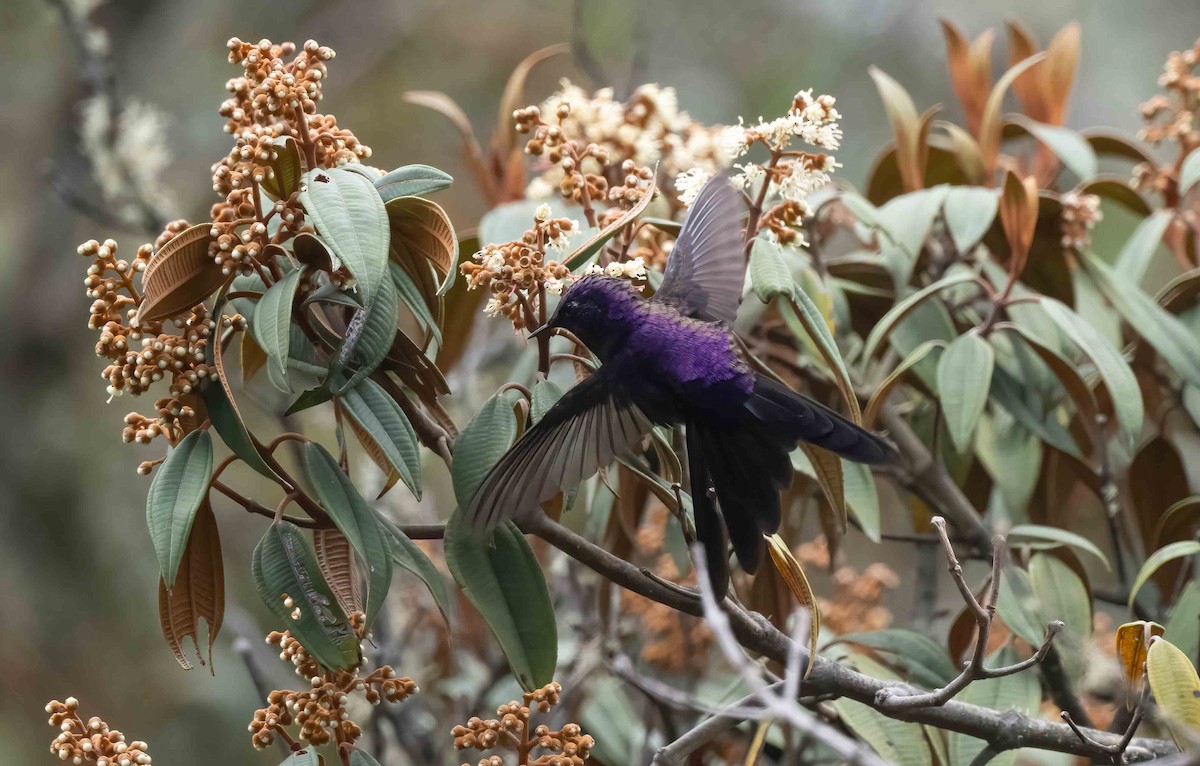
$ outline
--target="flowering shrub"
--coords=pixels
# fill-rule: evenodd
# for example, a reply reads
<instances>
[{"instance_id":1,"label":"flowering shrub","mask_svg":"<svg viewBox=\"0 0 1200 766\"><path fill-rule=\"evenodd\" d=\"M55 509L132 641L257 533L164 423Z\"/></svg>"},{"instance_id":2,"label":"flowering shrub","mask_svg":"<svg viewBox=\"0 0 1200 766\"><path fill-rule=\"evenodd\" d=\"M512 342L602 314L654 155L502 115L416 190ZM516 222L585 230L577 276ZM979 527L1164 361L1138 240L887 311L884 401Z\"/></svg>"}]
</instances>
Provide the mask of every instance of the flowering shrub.
<instances>
[{"instance_id":1,"label":"flowering shrub","mask_svg":"<svg viewBox=\"0 0 1200 766\"><path fill-rule=\"evenodd\" d=\"M157 395L151 410L125 416L124 442L166 446L137 470L148 475L147 525L160 576L160 621L168 646L185 669L205 622L210 655L222 628L226 590L219 521L233 510L261 516L263 535L246 567L271 619L268 638L303 681L299 689L267 690L249 725L253 746L285 751L288 765L452 762L455 749L482 751L481 766L789 762L799 736L819 757L859 763L981 763L1020 747L1125 763L1193 747L1200 721L1194 660L1200 647L1195 439L1200 433L1200 129L1196 124L1200 47L1170 56L1140 139L1065 126L1081 39L1071 24L1042 51L1018 24L1009 26L1010 68L992 83L990 30L972 42L943 22L952 84L965 116L962 126L920 111L900 82L871 67L893 137L860 191L835 176L844 133L834 97L801 89L775 118L705 126L687 115L674 88L641 84L626 97L570 83L530 106L524 79L565 49L542 49L516 67L500 105L504 127L484 149L448 95L413 91L404 97L454 119L487 216L457 225L431 197L454 180L430 165L377 169L370 149L332 115L318 113L335 52L318 44L228 41L229 61L241 69L218 112L234 145L211 169L216 202L201 222L172 221L127 259L112 239L79 246L108 397ZM807 443L791 453L780 531L762 541L772 561L754 574L737 570L727 598L705 577L683 427L652 424L596 473L484 536L465 522L463 509L504 454L602 366L588 345L564 329L497 354L493 318L521 334L544 327L577 280L594 273L627 281L630 301L658 293L702 188L723 173L737 198L736 248L748 271L728 346L747 371L790 385L857 426L885 431L899 457L869 468ZM83 722L71 697L48 705L60 759L114 766L150 763L146 748L95 718ZM847 550L912 545L915 583L882 563L855 564ZM935 623L939 568L946 564L962 609ZM239 463L266 481L255 488L226 476ZM1128 616L1112 634L1092 627ZM1010 94L1022 112L1002 113Z\"/></svg>"}]
</instances>

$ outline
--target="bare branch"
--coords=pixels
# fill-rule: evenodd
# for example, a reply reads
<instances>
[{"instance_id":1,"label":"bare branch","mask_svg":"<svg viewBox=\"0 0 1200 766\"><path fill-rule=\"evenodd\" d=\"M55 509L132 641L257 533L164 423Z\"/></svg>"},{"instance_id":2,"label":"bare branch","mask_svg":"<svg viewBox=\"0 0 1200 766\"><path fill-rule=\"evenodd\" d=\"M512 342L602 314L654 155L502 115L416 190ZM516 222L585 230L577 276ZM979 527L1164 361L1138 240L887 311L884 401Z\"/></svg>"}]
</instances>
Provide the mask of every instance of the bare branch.
<instances>
[{"instance_id":1,"label":"bare branch","mask_svg":"<svg viewBox=\"0 0 1200 766\"><path fill-rule=\"evenodd\" d=\"M984 660L991 632L1003 569L1006 545L1002 536L993 537L992 572L988 589L982 604L975 596L965 578L960 564L947 534L945 520L936 516L932 522L937 531L947 559L951 576L979 629L971 658L957 677L941 688L925 693L912 693L909 688L899 686L881 690L876 695L877 706L882 710L910 709L919 707L944 705L974 681L997 678L1021 672L1041 662L1049 651L1055 637L1065 626L1061 621L1052 621L1047 625L1043 641L1035 654L1020 662L1000 668L989 669L984 666Z\"/></svg>"}]
</instances>

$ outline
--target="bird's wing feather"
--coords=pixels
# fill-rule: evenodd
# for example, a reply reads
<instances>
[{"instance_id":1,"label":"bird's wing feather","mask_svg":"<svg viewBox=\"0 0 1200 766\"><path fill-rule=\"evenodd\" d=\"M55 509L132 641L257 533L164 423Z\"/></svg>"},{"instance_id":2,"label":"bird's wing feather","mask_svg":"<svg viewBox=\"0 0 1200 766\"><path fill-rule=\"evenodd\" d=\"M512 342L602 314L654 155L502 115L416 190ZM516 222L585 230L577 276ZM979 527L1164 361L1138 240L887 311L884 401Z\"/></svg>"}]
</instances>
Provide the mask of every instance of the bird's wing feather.
<instances>
[{"instance_id":1,"label":"bird's wing feather","mask_svg":"<svg viewBox=\"0 0 1200 766\"><path fill-rule=\"evenodd\" d=\"M572 488L636 444L652 427L650 420L613 382L613 375L603 368L570 390L531 428L503 456L484 479L468 504L466 518L476 529L489 530L506 521L522 517L537 510L540 504L554 497L559 491Z\"/></svg>"},{"instance_id":2,"label":"bird's wing feather","mask_svg":"<svg viewBox=\"0 0 1200 766\"><path fill-rule=\"evenodd\" d=\"M744 208L740 195L726 175L716 175L705 184L689 211L667 263L662 284L654 298L672 305L686 315L706 320L720 320L732 325L741 299L746 267L740 218Z\"/></svg>"}]
</instances>

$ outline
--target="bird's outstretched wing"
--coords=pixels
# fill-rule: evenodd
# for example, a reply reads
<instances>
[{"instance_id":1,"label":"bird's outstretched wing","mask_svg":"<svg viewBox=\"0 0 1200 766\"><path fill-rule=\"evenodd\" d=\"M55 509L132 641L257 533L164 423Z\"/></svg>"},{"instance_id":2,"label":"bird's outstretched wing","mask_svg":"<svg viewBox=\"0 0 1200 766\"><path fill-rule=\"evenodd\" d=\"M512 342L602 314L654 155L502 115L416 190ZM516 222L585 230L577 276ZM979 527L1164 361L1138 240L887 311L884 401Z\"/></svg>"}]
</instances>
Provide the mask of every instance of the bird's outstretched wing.
<instances>
[{"instance_id":1,"label":"bird's outstretched wing","mask_svg":"<svg viewBox=\"0 0 1200 766\"><path fill-rule=\"evenodd\" d=\"M688 212L675 246L668 259L662 284L653 298L673 306L685 315L709 321L718 320L733 325L745 281L746 261L744 256L741 217L744 207L740 194L726 175L716 175L705 184Z\"/></svg>"},{"instance_id":2,"label":"bird's outstretched wing","mask_svg":"<svg viewBox=\"0 0 1200 766\"><path fill-rule=\"evenodd\" d=\"M483 480L467 506L466 517L472 528L487 531L506 521L520 518L538 510L541 503L552 498L561 490L570 490L638 442L652 429L652 423L614 381L613 374L602 368L570 390L530 429L506 453Z\"/></svg>"}]
</instances>

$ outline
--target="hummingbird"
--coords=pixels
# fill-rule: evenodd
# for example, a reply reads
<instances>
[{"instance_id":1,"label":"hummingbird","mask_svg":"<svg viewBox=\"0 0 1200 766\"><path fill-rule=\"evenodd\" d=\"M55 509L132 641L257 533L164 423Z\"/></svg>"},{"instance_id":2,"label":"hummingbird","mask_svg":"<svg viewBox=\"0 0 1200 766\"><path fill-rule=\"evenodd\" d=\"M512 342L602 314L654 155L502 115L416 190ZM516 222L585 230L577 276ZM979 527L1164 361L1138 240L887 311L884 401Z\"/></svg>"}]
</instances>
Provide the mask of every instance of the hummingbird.
<instances>
[{"instance_id":1,"label":"hummingbird","mask_svg":"<svg viewBox=\"0 0 1200 766\"><path fill-rule=\"evenodd\" d=\"M690 208L669 257L659 289L648 300L627 280L594 273L580 278L566 291L549 321L530 335L532 339L559 327L573 333L602 364L596 371L568 391L506 452L480 484L464 511L472 528L485 533L501 523L541 512L540 505L562 491L569 491L620 456L632 454L654 426L683 426L696 531L718 597L728 591L730 542L742 569L756 573L765 553L764 536L776 532L781 522L780 491L791 484L793 469L789 454L801 440L853 461L871 464L887 462L894 453L889 444L823 405L752 369L731 330L742 297L746 268L742 230L743 198L726 175L716 175L705 184Z\"/></svg>"}]
</instances>

